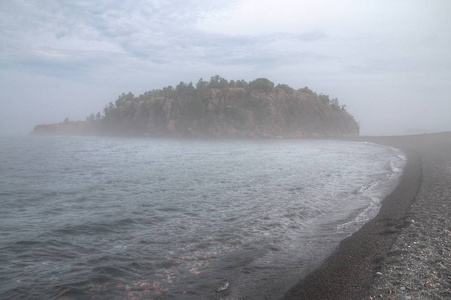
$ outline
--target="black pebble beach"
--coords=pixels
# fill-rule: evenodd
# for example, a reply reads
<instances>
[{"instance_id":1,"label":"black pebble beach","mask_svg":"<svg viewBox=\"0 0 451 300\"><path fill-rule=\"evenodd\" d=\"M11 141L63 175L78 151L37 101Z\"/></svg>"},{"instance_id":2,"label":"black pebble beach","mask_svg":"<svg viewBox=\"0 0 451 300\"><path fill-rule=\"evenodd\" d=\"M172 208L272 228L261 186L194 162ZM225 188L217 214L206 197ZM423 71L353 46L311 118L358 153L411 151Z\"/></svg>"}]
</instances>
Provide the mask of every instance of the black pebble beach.
<instances>
[{"instance_id":1,"label":"black pebble beach","mask_svg":"<svg viewBox=\"0 0 451 300\"><path fill-rule=\"evenodd\" d=\"M395 190L383 200L381 209L378 215L350 237L342 241L336 251L319 268L308 275L289 290L281 299L440 299L451 299L451 132L410 136L376 137L362 137L355 140L389 145L403 150L407 155L408 160L401 178Z\"/></svg>"}]
</instances>

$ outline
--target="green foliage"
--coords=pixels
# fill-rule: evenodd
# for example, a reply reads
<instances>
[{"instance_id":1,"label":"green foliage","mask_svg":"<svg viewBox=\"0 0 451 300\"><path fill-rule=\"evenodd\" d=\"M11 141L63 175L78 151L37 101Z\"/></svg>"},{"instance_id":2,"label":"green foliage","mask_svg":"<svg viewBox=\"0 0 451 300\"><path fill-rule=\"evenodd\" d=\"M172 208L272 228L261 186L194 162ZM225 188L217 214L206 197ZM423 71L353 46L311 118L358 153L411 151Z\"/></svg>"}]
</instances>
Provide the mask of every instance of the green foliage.
<instances>
[{"instance_id":1,"label":"green foliage","mask_svg":"<svg viewBox=\"0 0 451 300\"><path fill-rule=\"evenodd\" d=\"M330 106L332 109L339 110L340 108L340 107L339 103L338 98L334 98L330 100Z\"/></svg>"},{"instance_id":2,"label":"green foliage","mask_svg":"<svg viewBox=\"0 0 451 300\"><path fill-rule=\"evenodd\" d=\"M129 92L128 94L122 93L122 94L118 96L118 98L115 103L116 105L116 107L120 107L120 106L125 104L125 103L133 101L135 97L134 97L133 93Z\"/></svg>"},{"instance_id":3,"label":"green foliage","mask_svg":"<svg viewBox=\"0 0 451 300\"><path fill-rule=\"evenodd\" d=\"M196 85L196 97L200 99L203 99L204 95L208 88L208 82L203 80L203 78L200 78Z\"/></svg>"},{"instance_id":4,"label":"green foliage","mask_svg":"<svg viewBox=\"0 0 451 300\"><path fill-rule=\"evenodd\" d=\"M115 105L111 102L109 102L109 104L105 106L104 110L104 114L106 118L110 113L111 112L115 109Z\"/></svg>"},{"instance_id":5,"label":"green foliage","mask_svg":"<svg viewBox=\"0 0 451 300\"><path fill-rule=\"evenodd\" d=\"M182 81L182 82L179 83L176 87L177 94L178 93L183 93L186 88L187 88L187 84Z\"/></svg>"},{"instance_id":6,"label":"green foliage","mask_svg":"<svg viewBox=\"0 0 451 300\"><path fill-rule=\"evenodd\" d=\"M183 83L185 82L180 82L180 84L176 86L175 93L176 91L177 95L194 95L196 91L191 81L189 84Z\"/></svg>"},{"instance_id":7,"label":"green foliage","mask_svg":"<svg viewBox=\"0 0 451 300\"><path fill-rule=\"evenodd\" d=\"M276 87L276 88L284 90L287 94L293 94L294 91L295 90L286 84L278 84Z\"/></svg>"},{"instance_id":8,"label":"green foliage","mask_svg":"<svg viewBox=\"0 0 451 300\"><path fill-rule=\"evenodd\" d=\"M146 91L143 95L141 95L144 100L149 100L155 97L161 97L162 95L162 90L160 89L154 89L150 91Z\"/></svg>"},{"instance_id":9,"label":"green foliage","mask_svg":"<svg viewBox=\"0 0 451 300\"><path fill-rule=\"evenodd\" d=\"M170 84L169 86L162 89L162 96L166 98L171 98L175 97L177 93L176 94L176 90L174 90L174 89Z\"/></svg>"},{"instance_id":10,"label":"green foliage","mask_svg":"<svg viewBox=\"0 0 451 300\"><path fill-rule=\"evenodd\" d=\"M328 95L320 94L319 94L318 98L319 102L323 104L328 105L330 104L330 100Z\"/></svg>"},{"instance_id":11,"label":"green foliage","mask_svg":"<svg viewBox=\"0 0 451 300\"><path fill-rule=\"evenodd\" d=\"M203 80L203 78L200 78L197 84L196 83L196 88L198 91L201 90L206 90L208 85L208 82Z\"/></svg>"},{"instance_id":12,"label":"green foliage","mask_svg":"<svg viewBox=\"0 0 451 300\"><path fill-rule=\"evenodd\" d=\"M212 126L219 126L224 122L231 122L236 129L240 128L256 126L260 128L266 128L271 122L271 112L268 108L267 97L253 97L250 92L255 91L262 93L272 92L276 87L279 93L285 92L290 95L294 94L295 90L286 84L278 84L275 88L275 84L266 78L258 78L248 83L244 79L228 81L218 75L211 77L209 82L200 78L196 84L181 82L174 87L170 86L159 89L148 91L136 97L131 92L119 95L117 100L105 106L103 119L100 112L87 117L87 121L100 120L102 125L109 130L125 133L163 134L176 128L178 133L183 132L188 133L192 130L206 130ZM280 108L289 114L289 124L297 124L303 120L307 122L314 117L306 113L300 118L301 111L309 111L307 107L321 103L337 110L341 109L337 98L330 100L328 95L317 94L307 87L297 90L313 97L288 97L286 106ZM227 91L227 88L244 88L246 91ZM252 113L253 125L248 124L249 113ZM220 89L221 91L211 92L211 89ZM168 128L169 121L172 128ZM302 129L309 130L308 126ZM216 99L212 99L214 93ZM206 109L210 106L210 110Z\"/></svg>"},{"instance_id":13,"label":"green foliage","mask_svg":"<svg viewBox=\"0 0 451 300\"><path fill-rule=\"evenodd\" d=\"M211 77L210 83L208 84L208 88L218 88L216 89L227 88L228 86L228 82L227 80L223 78L218 75Z\"/></svg>"},{"instance_id":14,"label":"green foliage","mask_svg":"<svg viewBox=\"0 0 451 300\"><path fill-rule=\"evenodd\" d=\"M64 123L69 123L70 121L68 117L67 116L64 120Z\"/></svg>"},{"instance_id":15,"label":"green foliage","mask_svg":"<svg viewBox=\"0 0 451 300\"><path fill-rule=\"evenodd\" d=\"M299 89L298 90L298 91L311 95L315 95L315 93L310 89L306 86L306 87Z\"/></svg>"},{"instance_id":16,"label":"green foliage","mask_svg":"<svg viewBox=\"0 0 451 300\"><path fill-rule=\"evenodd\" d=\"M194 95L196 91L195 87L194 87L192 82L190 82L187 87L186 92L186 94L193 95Z\"/></svg>"},{"instance_id":17,"label":"green foliage","mask_svg":"<svg viewBox=\"0 0 451 300\"><path fill-rule=\"evenodd\" d=\"M261 92L271 92L274 87L274 83L269 80L265 78L258 78L248 83L250 84L248 86L251 90L255 90Z\"/></svg>"},{"instance_id":18,"label":"green foliage","mask_svg":"<svg viewBox=\"0 0 451 300\"><path fill-rule=\"evenodd\" d=\"M241 80L237 80L236 83L236 87L241 88L246 88L249 84L243 79Z\"/></svg>"}]
</instances>

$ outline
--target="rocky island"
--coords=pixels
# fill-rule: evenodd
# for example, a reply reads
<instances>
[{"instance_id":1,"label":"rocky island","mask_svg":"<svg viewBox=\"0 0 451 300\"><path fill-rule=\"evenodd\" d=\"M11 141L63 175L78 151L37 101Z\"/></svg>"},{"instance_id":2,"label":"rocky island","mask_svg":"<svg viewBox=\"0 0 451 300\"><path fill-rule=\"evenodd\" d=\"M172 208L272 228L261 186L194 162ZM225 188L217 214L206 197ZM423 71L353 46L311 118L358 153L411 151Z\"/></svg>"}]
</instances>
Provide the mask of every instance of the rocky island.
<instances>
[{"instance_id":1,"label":"rocky island","mask_svg":"<svg viewBox=\"0 0 451 300\"><path fill-rule=\"evenodd\" d=\"M328 95L318 94L306 87L296 90L284 84L277 85L265 78L259 78L249 82L243 80L229 81L219 76L213 76L209 82L200 79L196 85L182 82L175 87L169 86L162 89L149 91L136 97L131 93L120 95L115 103L111 102L104 108L104 113L91 114L86 120L72 122L67 119L62 123L37 125L33 130L33 134L79 134L102 135L153 136L192 137L228 137L232 138L261 137L282 137L291 138L314 137L353 137L359 135L359 126L352 115L347 112L344 105L340 106L337 98L330 99Z\"/></svg>"}]
</instances>

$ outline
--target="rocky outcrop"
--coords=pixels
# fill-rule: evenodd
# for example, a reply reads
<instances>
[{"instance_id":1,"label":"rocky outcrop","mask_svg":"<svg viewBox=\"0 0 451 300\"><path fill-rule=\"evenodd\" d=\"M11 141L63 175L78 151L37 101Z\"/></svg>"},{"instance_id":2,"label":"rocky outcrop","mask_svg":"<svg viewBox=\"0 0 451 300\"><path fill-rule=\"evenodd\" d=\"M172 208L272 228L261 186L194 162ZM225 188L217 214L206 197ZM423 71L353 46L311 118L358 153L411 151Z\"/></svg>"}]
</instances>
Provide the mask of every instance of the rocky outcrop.
<instances>
[{"instance_id":1,"label":"rocky outcrop","mask_svg":"<svg viewBox=\"0 0 451 300\"><path fill-rule=\"evenodd\" d=\"M33 134L69 135L80 135L80 134L84 135L101 134L100 120L96 120L94 121L83 121L65 122L50 124L41 124L34 127Z\"/></svg>"},{"instance_id":2,"label":"rocky outcrop","mask_svg":"<svg viewBox=\"0 0 451 300\"><path fill-rule=\"evenodd\" d=\"M352 116L344 108L340 108L337 103L331 105L329 100L321 101L320 97L314 93L306 93L300 90L286 90L276 87L266 91L253 90L248 87L228 87L218 88L193 89L187 92L175 92L164 95L145 94L138 97L123 94L116 102L105 108L105 116L100 120L95 121L62 123L50 125L39 125L35 127L34 133L78 133L160 136L208 137L285 137L289 138L316 137L332 137L359 136L359 126Z\"/></svg>"}]
</instances>

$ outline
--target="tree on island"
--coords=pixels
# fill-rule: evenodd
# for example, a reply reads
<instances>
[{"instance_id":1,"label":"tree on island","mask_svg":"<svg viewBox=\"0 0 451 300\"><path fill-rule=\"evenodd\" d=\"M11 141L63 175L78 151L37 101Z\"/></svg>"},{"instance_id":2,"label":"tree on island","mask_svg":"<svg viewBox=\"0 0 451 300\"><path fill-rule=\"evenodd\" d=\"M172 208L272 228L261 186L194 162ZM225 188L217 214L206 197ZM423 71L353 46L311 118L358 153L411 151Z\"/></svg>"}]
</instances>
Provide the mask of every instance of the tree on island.
<instances>
[{"instance_id":1,"label":"tree on island","mask_svg":"<svg viewBox=\"0 0 451 300\"><path fill-rule=\"evenodd\" d=\"M95 119L95 115L96 114L92 113L87 117L86 116L86 120L89 121L94 121Z\"/></svg>"},{"instance_id":2,"label":"tree on island","mask_svg":"<svg viewBox=\"0 0 451 300\"><path fill-rule=\"evenodd\" d=\"M305 93L309 95L313 95L317 94L315 93L310 89L306 86L306 87L298 89L298 91Z\"/></svg>"},{"instance_id":3,"label":"tree on island","mask_svg":"<svg viewBox=\"0 0 451 300\"><path fill-rule=\"evenodd\" d=\"M287 94L293 94L294 91L295 90L286 84L278 84L276 87L276 88L284 90Z\"/></svg>"},{"instance_id":4,"label":"tree on island","mask_svg":"<svg viewBox=\"0 0 451 300\"><path fill-rule=\"evenodd\" d=\"M270 92L274 87L274 83L271 81L265 78L258 78L250 82L249 83L248 88L252 89L250 90L255 90L261 92Z\"/></svg>"},{"instance_id":5,"label":"tree on island","mask_svg":"<svg viewBox=\"0 0 451 300\"><path fill-rule=\"evenodd\" d=\"M223 88L227 88L228 86L228 82L227 80L223 78L218 75L214 75L216 76L211 77L210 82L207 87L210 88L216 88L220 89Z\"/></svg>"},{"instance_id":6,"label":"tree on island","mask_svg":"<svg viewBox=\"0 0 451 300\"><path fill-rule=\"evenodd\" d=\"M330 99L328 95L316 93L306 86L297 90L284 83L275 84L267 78L258 78L249 82L243 79L229 81L218 75L214 75L207 81L200 78L196 84L181 81L174 87L170 85L159 89L154 89L137 96L130 92L119 95L116 101L105 106L103 113L91 114L85 119L89 122L96 123L104 130L112 132L118 132L138 134L175 134L188 135L201 132L206 135L234 135L247 130L253 136L278 134L285 131L293 135L324 134L331 134L340 130L358 134L358 128L352 116L345 110L344 106L340 106L337 98ZM337 123L341 129L337 129Z\"/></svg>"}]
</instances>

